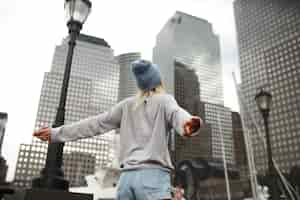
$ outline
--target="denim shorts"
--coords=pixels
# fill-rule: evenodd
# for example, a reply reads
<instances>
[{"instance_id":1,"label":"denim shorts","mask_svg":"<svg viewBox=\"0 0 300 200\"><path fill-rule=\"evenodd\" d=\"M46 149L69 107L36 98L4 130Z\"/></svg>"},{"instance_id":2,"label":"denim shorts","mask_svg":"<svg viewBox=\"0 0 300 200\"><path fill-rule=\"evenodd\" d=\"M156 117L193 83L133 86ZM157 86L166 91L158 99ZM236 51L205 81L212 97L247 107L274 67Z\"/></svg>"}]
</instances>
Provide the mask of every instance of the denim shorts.
<instances>
[{"instance_id":1,"label":"denim shorts","mask_svg":"<svg viewBox=\"0 0 300 200\"><path fill-rule=\"evenodd\" d=\"M170 172L162 169L140 169L136 170L123 171L120 177L117 192L117 200L152 200L171 199L171 189Z\"/></svg>"}]
</instances>

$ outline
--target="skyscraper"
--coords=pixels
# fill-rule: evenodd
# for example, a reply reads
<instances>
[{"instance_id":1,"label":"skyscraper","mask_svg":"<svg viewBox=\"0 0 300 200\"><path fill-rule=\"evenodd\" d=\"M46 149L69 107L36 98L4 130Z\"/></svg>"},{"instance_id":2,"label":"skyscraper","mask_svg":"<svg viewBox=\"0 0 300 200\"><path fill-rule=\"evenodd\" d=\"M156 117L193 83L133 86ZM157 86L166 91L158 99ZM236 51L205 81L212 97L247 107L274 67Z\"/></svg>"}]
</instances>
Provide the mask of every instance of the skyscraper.
<instances>
[{"instance_id":1,"label":"skyscraper","mask_svg":"<svg viewBox=\"0 0 300 200\"><path fill-rule=\"evenodd\" d=\"M175 134L175 145L171 143L171 154L174 162L178 165L179 162L183 160L201 160L202 164L206 163L210 171L223 170L223 159L225 156L230 182L231 192L233 198L241 198L242 191L241 186L241 181L234 180L236 177L237 168L242 169L235 160L236 159L233 142L233 133L237 133L241 136L241 125L239 121L232 118L230 109L220 105L200 101L199 92L199 83L196 71L194 68L176 59L174 64L175 70L175 97L179 105L184 108L192 114L200 116L205 122L199 134L191 139L184 139L177 134ZM210 199L215 197L221 199L226 199L226 184L223 176L217 173L210 173L205 179L200 182L197 189L200 199ZM204 168L202 168L200 174L207 173ZM224 147L224 155L222 151L222 144ZM174 141L174 135L170 141ZM244 171L240 170L240 172L245 173ZM201 166L199 162L197 166ZM239 160L242 155L239 155ZM222 143L222 138L223 137L223 145Z\"/></svg>"},{"instance_id":2,"label":"skyscraper","mask_svg":"<svg viewBox=\"0 0 300 200\"><path fill-rule=\"evenodd\" d=\"M128 97L132 96L136 94L138 90L135 79L131 70L131 64L132 62L141 58L141 54L137 52L133 52L135 53L130 53L122 54L116 57L117 60L120 66L120 75L119 88L119 92L118 101L120 101Z\"/></svg>"},{"instance_id":3,"label":"skyscraper","mask_svg":"<svg viewBox=\"0 0 300 200\"><path fill-rule=\"evenodd\" d=\"M209 143L202 144L202 148L206 145L206 158L221 160L223 156L221 146L221 134L223 134L226 158L227 162L231 164L235 164L233 149L232 125L231 116L231 112L229 108L224 107L222 79L222 71L220 53L219 37L213 31L212 25L206 20L178 11L167 22L157 36L156 40L156 44L153 50L153 62L159 65L167 91L173 93L179 104L194 114L199 115L204 119L205 123L209 125L210 132L205 140ZM193 158L204 154L194 151ZM194 143L190 148L198 149ZM205 152L204 148L201 152Z\"/></svg>"},{"instance_id":4,"label":"skyscraper","mask_svg":"<svg viewBox=\"0 0 300 200\"><path fill-rule=\"evenodd\" d=\"M2 147L5 133L7 121L8 119L8 114L3 112L0 112L0 156L2 153Z\"/></svg>"},{"instance_id":5,"label":"skyscraper","mask_svg":"<svg viewBox=\"0 0 300 200\"><path fill-rule=\"evenodd\" d=\"M181 106L187 109L191 112L195 114L203 113L203 110L199 110L195 111L195 108L190 106L193 106L199 102L200 102L200 86L197 75L195 69L177 60L174 61L175 73L175 88L174 95L180 106Z\"/></svg>"},{"instance_id":6,"label":"skyscraper","mask_svg":"<svg viewBox=\"0 0 300 200\"><path fill-rule=\"evenodd\" d=\"M81 34L78 38L74 53L72 64L71 74L66 105L66 113L65 124L80 120L89 116L98 114L108 109L117 102L119 78L119 66L113 54L113 51L107 43L103 39ZM62 44L57 46L55 50L51 71L45 73L36 120L35 128L50 126L54 121L58 105L65 64L65 59L68 47L68 38L63 40ZM106 134L100 136L67 143L64 148L64 155L74 152L78 154L89 154L95 158L97 167L109 164L112 159L109 148L109 143L112 138L110 134ZM21 155L20 151L17 167L17 170L15 179L20 181L21 177L17 177L18 173L18 166L22 166L22 163L28 161L32 166L30 171L35 171L30 174L23 170L26 173L21 176L26 178L27 183L22 185L28 186L33 176L37 175L44 165L47 144L42 142L33 137L31 146L25 145L31 152L25 152ZM76 183L70 183L77 186L80 181L76 180ZM71 173L66 171L69 168L65 168L65 175Z\"/></svg>"},{"instance_id":7,"label":"skyscraper","mask_svg":"<svg viewBox=\"0 0 300 200\"><path fill-rule=\"evenodd\" d=\"M260 87L263 87L271 92L273 101L269 118L271 146L274 158L283 172L288 172L293 165L300 164L300 78L300 2L296 0L235 0L234 5L235 17L238 40L239 55L241 76L241 88L245 99L244 103L250 111L255 111L255 118L259 120L260 128L264 130L262 119L255 102L254 97ZM266 152L263 148L263 144L256 131L250 119L246 117L246 123L250 129L253 141L254 154L257 168L259 173L263 173L267 166L266 158L267 158Z\"/></svg>"},{"instance_id":8,"label":"skyscraper","mask_svg":"<svg viewBox=\"0 0 300 200\"><path fill-rule=\"evenodd\" d=\"M179 105L194 115L200 116L205 122L205 116L204 103L200 102L199 93L199 85L198 78L195 72L195 70L184 64L175 60L174 66L175 68L175 98ZM206 126L201 130L201 134L197 135L193 139L189 140L184 139L177 134L175 134L175 149L174 150L174 145L170 147L173 160L176 163L181 160L191 159L200 157L209 160L213 159L212 150L212 130L210 125L206 123ZM174 141L173 137L172 139L171 141Z\"/></svg>"},{"instance_id":9,"label":"skyscraper","mask_svg":"<svg viewBox=\"0 0 300 200\"><path fill-rule=\"evenodd\" d=\"M176 160L199 157L205 158L208 160L222 160L223 156L221 146L221 133L224 139L223 141L225 152L226 161L230 164L235 164L232 128L231 112L229 108L227 108L222 105L214 104L200 101L199 94L199 83L195 69L179 61L175 61L175 97L179 105L188 110L191 114L200 116L204 120L206 127L202 129L200 134L191 140L186 141L179 138L176 141ZM180 155L179 151L190 151L190 153L184 153L184 155Z\"/></svg>"},{"instance_id":10,"label":"skyscraper","mask_svg":"<svg viewBox=\"0 0 300 200\"><path fill-rule=\"evenodd\" d=\"M6 126L8 118L8 114L3 112L0 112L0 184L5 182L6 181L6 177L8 168L6 161L2 156L2 147L5 134Z\"/></svg>"},{"instance_id":11,"label":"skyscraper","mask_svg":"<svg viewBox=\"0 0 300 200\"><path fill-rule=\"evenodd\" d=\"M167 22L159 33L156 38L156 44L153 50L153 62L159 64L167 91L174 94L174 59L181 59L190 66L194 67L199 78L200 86L200 96L202 101L223 105L222 73L220 53L219 38L213 31L212 26L209 22L203 19L189 15L185 13L177 11Z\"/></svg>"}]
</instances>

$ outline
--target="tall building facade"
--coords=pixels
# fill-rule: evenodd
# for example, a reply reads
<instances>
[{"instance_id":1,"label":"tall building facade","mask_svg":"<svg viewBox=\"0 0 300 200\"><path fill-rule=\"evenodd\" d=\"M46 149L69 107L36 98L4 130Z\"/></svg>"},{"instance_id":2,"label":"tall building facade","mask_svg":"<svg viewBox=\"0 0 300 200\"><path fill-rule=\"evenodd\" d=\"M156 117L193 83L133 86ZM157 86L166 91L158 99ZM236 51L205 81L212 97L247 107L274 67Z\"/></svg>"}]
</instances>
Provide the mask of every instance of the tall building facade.
<instances>
[{"instance_id":1,"label":"tall building facade","mask_svg":"<svg viewBox=\"0 0 300 200\"><path fill-rule=\"evenodd\" d=\"M224 156L221 147L222 136L224 140L225 154L227 162L235 165L232 129L231 112L229 108L224 107L222 79L222 70L220 52L219 37L213 31L212 25L206 20L181 12L177 11L167 22L157 36L156 40L156 44L153 50L153 62L159 65L167 91L174 94L176 99L181 105L192 113L200 115L209 126L207 131L211 131L209 135L205 140L210 142L202 145L206 146L207 156L211 159L221 160ZM200 157L199 150L197 154L196 151L193 156ZM197 145L193 145L196 150Z\"/></svg>"},{"instance_id":2,"label":"tall building facade","mask_svg":"<svg viewBox=\"0 0 300 200\"><path fill-rule=\"evenodd\" d=\"M215 104L213 104L205 102L204 106L205 118L205 123L207 123L211 125L212 131L211 135L212 139L212 151L213 159L216 160L223 160L223 155L226 159L227 164L235 165L236 164L235 160L234 147L233 134L231 114L231 110L228 108L221 105ZM222 145L224 145L224 156L222 150L222 149Z\"/></svg>"},{"instance_id":3,"label":"tall building facade","mask_svg":"<svg viewBox=\"0 0 300 200\"><path fill-rule=\"evenodd\" d=\"M201 101L199 94L199 90L201 93L201 89L195 69L186 64L177 60L174 64L175 72L175 99L178 101L179 105L188 110L191 114L200 116L204 121L206 125L200 134L191 140L184 140L181 138L177 137L176 142L176 160L180 160L190 158L201 157L210 160L223 160L224 155L228 164L234 165L235 161L232 125L231 113L230 109L220 105ZM225 152L225 156L222 152L222 138L223 136L223 143Z\"/></svg>"},{"instance_id":4,"label":"tall building facade","mask_svg":"<svg viewBox=\"0 0 300 200\"><path fill-rule=\"evenodd\" d=\"M0 184L5 182L7 174L8 166L5 159L2 156L2 147L5 134L6 126L8 119L8 114L3 112L0 112Z\"/></svg>"},{"instance_id":5,"label":"tall building facade","mask_svg":"<svg viewBox=\"0 0 300 200\"><path fill-rule=\"evenodd\" d=\"M202 101L223 105L222 73L220 52L219 39L217 35L213 32L212 25L206 20L192 16L182 12L177 11L167 22L159 33L156 38L156 44L153 50L153 62L159 65L167 91L174 94L174 84L175 80L174 69L174 59L183 59L185 63L194 67L199 78L200 86L200 95Z\"/></svg>"},{"instance_id":6,"label":"tall building facade","mask_svg":"<svg viewBox=\"0 0 300 200\"><path fill-rule=\"evenodd\" d=\"M171 146L171 153L173 162L177 164L183 160L201 160L202 164L206 163L210 173L204 180L199 181L197 190L197 199L227 199L226 186L224 178L224 173L222 176L223 164L223 159L225 156L230 181L230 185L232 198L241 199L243 195L243 190L245 186L244 181L237 180L236 172L238 168L241 175L245 172L241 170L240 162L236 161L235 147L233 143L233 135L237 133L241 135L241 123L236 118L232 118L232 113L229 108L227 108L222 105L205 102L200 101L199 94L201 91L197 74L194 68L178 60L176 60L174 64L175 72L175 97L179 105L181 106L194 115L200 116L205 122L199 134L191 139L184 139L177 134L175 134L175 148ZM200 174L204 174L208 172L202 167ZM222 145L224 145L224 155L222 151ZM240 155L236 158L240 159L242 155ZM213 171L219 171L218 173L213 173ZM240 116L236 113L234 116ZM241 145L236 146L240 147Z\"/></svg>"},{"instance_id":7,"label":"tall building facade","mask_svg":"<svg viewBox=\"0 0 300 200\"><path fill-rule=\"evenodd\" d=\"M44 167L46 159L47 146L41 143L37 143L33 145L31 144L21 144L19 149L16 167L13 183L13 185L17 188L28 188L31 186L31 182L33 178L34 177L38 177L40 174L40 170Z\"/></svg>"},{"instance_id":8,"label":"tall building facade","mask_svg":"<svg viewBox=\"0 0 300 200\"><path fill-rule=\"evenodd\" d=\"M199 94L199 82L195 70L184 64L175 60L174 66L175 72L175 92L174 96L179 105L191 113L191 114L199 116L203 119L205 119L204 103L200 101ZM212 139L211 135L212 131L210 124L206 124L202 129L200 134L189 140L183 139L180 135L176 134L171 135L171 141L170 147L171 157L173 158L173 162L177 163L182 160L191 159L200 157L204 159L211 160L213 156L212 153ZM174 140L176 143L172 144Z\"/></svg>"},{"instance_id":9,"label":"tall building facade","mask_svg":"<svg viewBox=\"0 0 300 200\"><path fill-rule=\"evenodd\" d=\"M175 75L175 88L174 95L180 106L181 106L187 109L191 112L195 112L194 107L190 107L190 106L194 106L195 103L200 102L200 86L197 75L195 69L177 60L174 61ZM197 110L195 114L199 114L197 113L200 112L204 110Z\"/></svg>"},{"instance_id":10,"label":"tall building facade","mask_svg":"<svg viewBox=\"0 0 300 200\"><path fill-rule=\"evenodd\" d=\"M129 53L118 55L116 58L119 64L120 68L120 74L118 102L128 97L135 95L138 91L137 84L131 69L131 64L132 62L141 58L141 53L137 52L132 52L134 53Z\"/></svg>"},{"instance_id":11,"label":"tall building facade","mask_svg":"<svg viewBox=\"0 0 300 200\"><path fill-rule=\"evenodd\" d=\"M66 111L65 124L71 123L87 117L98 114L107 110L117 102L119 82L119 66L114 56L113 51L107 43L102 39L91 36L81 34L77 39L73 57L71 73L66 105ZM44 79L41 91L40 100L36 118L35 129L51 125L54 121L59 100L68 46L68 38L55 48L51 71L45 73ZM64 155L71 155L70 153L75 152L78 154L88 154L94 157L96 165L100 167L111 163L112 157L109 147L109 144L113 136L110 134L106 134L95 137L66 143L64 149ZM47 151L47 144L41 142L37 139L33 137L31 145L24 145L32 151L37 151L34 153L25 152L22 156L20 150L15 179L22 182L18 176L18 167L23 166L23 162L29 161L30 165L36 165L32 174L21 175L29 182L23 185L29 185L32 178L36 176L44 166L44 161ZM73 168L64 168L65 174L73 174L67 170ZM78 186L78 180L70 184ZM77 162L84 162L81 159Z\"/></svg>"},{"instance_id":12,"label":"tall building facade","mask_svg":"<svg viewBox=\"0 0 300 200\"><path fill-rule=\"evenodd\" d=\"M64 158L63 156L64 162L63 169L65 172L65 177L70 183L70 187L75 187L87 185L85 178L85 176L90 175L95 173L96 161L95 156L91 155L90 153L72 152L70 153L64 154Z\"/></svg>"},{"instance_id":13,"label":"tall building facade","mask_svg":"<svg viewBox=\"0 0 300 200\"><path fill-rule=\"evenodd\" d=\"M38 177L40 174L40 170L44 167L46 158L46 154L47 150L46 146L41 144L35 143L37 144L21 144L19 149L18 160L15 173L15 178L13 182L14 186L18 188L29 188L33 177ZM69 181L70 187L82 186L86 186L85 176L87 175L94 174L96 165L96 161L95 156L89 153L73 152L68 153L64 153L63 160L63 169L65 178Z\"/></svg>"},{"instance_id":14,"label":"tall building facade","mask_svg":"<svg viewBox=\"0 0 300 200\"><path fill-rule=\"evenodd\" d=\"M2 147L5 134L6 126L8 119L8 114L3 112L0 112L0 155L2 155Z\"/></svg>"},{"instance_id":15,"label":"tall building facade","mask_svg":"<svg viewBox=\"0 0 300 200\"><path fill-rule=\"evenodd\" d=\"M244 137L244 133L243 131L241 118L239 113L235 112L233 112L231 113L232 119L232 123L234 146L234 152L235 156L236 164L240 173L240 177L243 179L247 179L249 177L248 168L247 156L245 142Z\"/></svg>"},{"instance_id":16,"label":"tall building facade","mask_svg":"<svg viewBox=\"0 0 300 200\"><path fill-rule=\"evenodd\" d=\"M260 129L264 130L262 119L254 100L258 88L263 87L271 92L273 99L269 120L271 146L274 158L283 172L289 172L291 167L300 163L300 76L300 2L296 0L235 0L234 5L235 17L239 52L241 77L242 82L241 87L245 100L244 104L248 107L249 110L254 111L256 119L260 119ZM252 140L256 165L259 173L263 173L267 168L267 157L266 152L263 148L263 144L256 131L250 119L246 117L246 123L251 130Z\"/></svg>"}]
</instances>

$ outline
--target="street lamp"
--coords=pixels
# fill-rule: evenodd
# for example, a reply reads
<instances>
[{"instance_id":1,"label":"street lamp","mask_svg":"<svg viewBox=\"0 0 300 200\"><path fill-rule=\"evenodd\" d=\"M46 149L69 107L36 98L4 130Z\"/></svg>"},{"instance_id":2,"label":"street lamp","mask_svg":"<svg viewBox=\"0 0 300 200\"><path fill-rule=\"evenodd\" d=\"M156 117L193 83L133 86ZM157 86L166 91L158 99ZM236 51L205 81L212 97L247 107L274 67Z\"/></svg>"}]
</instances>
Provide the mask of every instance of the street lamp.
<instances>
[{"instance_id":1,"label":"street lamp","mask_svg":"<svg viewBox=\"0 0 300 200\"><path fill-rule=\"evenodd\" d=\"M65 0L64 6L66 19L69 32L69 45L64 74L59 105L53 127L58 127L64 125L65 115L65 108L70 75L71 69L72 60L74 48L76 44L76 39L78 36L82 27L90 13L92 4L89 0ZM65 181L62 169L62 165L63 151L64 143L52 143L48 145L48 149L46 163L45 168L41 172L41 177L34 179L32 184L34 188L43 188L63 190L68 190L69 186L69 183L66 179Z\"/></svg>"},{"instance_id":2,"label":"street lamp","mask_svg":"<svg viewBox=\"0 0 300 200\"><path fill-rule=\"evenodd\" d=\"M273 200L279 200L280 196L279 197L279 192L277 188L276 170L272 159L272 152L271 148L269 132L268 119L271 105L272 101L272 95L268 92L262 89L261 89L259 93L255 96L255 100L260 111L263 117L266 135L267 146L268 164L269 179L270 183L269 185L270 193L270 198Z\"/></svg>"}]
</instances>

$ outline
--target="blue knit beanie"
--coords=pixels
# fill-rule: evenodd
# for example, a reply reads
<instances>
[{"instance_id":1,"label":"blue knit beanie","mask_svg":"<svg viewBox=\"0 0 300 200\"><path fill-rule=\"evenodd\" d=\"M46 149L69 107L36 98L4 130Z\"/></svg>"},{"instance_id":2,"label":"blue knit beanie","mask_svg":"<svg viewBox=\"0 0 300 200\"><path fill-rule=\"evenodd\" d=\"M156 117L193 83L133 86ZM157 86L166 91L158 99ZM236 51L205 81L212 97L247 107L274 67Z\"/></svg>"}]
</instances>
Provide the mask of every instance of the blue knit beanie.
<instances>
[{"instance_id":1,"label":"blue knit beanie","mask_svg":"<svg viewBox=\"0 0 300 200\"><path fill-rule=\"evenodd\" d=\"M150 61L144 60L137 60L132 63L132 71L136 79L138 87L142 90L144 91L148 91L156 87L161 84L161 78L159 70L157 65L156 64L152 64Z\"/></svg>"}]
</instances>

